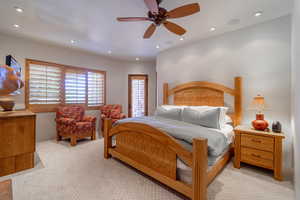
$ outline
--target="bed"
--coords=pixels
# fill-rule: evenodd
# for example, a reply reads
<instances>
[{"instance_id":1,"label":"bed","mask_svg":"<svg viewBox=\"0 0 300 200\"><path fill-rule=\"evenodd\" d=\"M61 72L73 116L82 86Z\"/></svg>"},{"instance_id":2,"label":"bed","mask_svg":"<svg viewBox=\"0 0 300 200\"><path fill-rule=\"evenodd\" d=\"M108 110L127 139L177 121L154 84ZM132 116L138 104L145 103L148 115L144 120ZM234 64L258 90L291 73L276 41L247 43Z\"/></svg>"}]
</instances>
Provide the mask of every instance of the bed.
<instances>
[{"instance_id":1,"label":"bed","mask_svg":"<svg viewBox=\"0 0 300 200\"><path fill-rule=\"evenodd\" d=\"M104 119L104 156L107 160L112 157L116 158L122 161L173 189L178 192L193 200L207 200L207 187L222 169L226 166L232 155L232 148L229 148L220 155L210 167L208 153L210 143L206 137L197 137L192 139L192 144L189 149L177 139L172 136L161 129L151 125L142 121L132 122L124 122L112 127L112 121L109 119ZM163 105L170 105L168 100L172 100L172 105L183 106L224 106L225 102L225 93L234 97L234 111L230 113L234 126L240 125L242 118L242 78L237 76L234 80L234 87L233 89L217 83L205 82L191 82L179 85L170 89L167 83L164 84L163 101ZM185 172L190 173L190 180L187 180L183 177Z\"/></svg>"}]
</instances>

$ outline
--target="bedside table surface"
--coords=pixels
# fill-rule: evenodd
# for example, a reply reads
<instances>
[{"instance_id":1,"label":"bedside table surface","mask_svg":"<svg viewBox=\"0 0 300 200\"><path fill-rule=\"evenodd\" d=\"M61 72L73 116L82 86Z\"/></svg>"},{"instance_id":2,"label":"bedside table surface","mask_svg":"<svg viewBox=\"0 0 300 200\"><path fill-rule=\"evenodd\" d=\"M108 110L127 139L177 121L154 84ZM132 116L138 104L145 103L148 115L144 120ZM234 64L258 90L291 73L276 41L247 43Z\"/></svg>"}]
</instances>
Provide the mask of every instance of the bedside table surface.
<instances>
[{"instance_id":1,"label":"bedside table surface","mask_svg":"<svg viewBox=\"0 0 300 200\"><path fill-rule=\"evenodd\" d=\"M246 133L250 133L259 135L264 136L271 136L285 138L285 137L284 133L275 133L271 131L269 132L255 130L255 129L248 125L242 125L235 127L234 130L239 132Z\"/></svg>"}]
</instances>

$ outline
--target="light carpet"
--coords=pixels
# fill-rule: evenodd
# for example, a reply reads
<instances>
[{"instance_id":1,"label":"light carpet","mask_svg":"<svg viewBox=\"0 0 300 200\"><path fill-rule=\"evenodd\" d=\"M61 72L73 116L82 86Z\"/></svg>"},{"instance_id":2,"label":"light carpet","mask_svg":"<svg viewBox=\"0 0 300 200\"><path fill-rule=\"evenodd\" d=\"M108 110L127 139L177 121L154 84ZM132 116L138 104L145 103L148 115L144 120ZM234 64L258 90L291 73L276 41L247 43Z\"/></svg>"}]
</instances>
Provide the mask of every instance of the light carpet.
<instances>
[{"instance_id":1,"label":"light carpet","mask_svg":"<svg viewBox=\"0 0 300 200\"><path fill-rule=\"evenodd\" d=\"M13 178L13 188L14 200L179 200L184 198L175 192L145 176L120 162L113 159L105 160L103 157L103 140L85 141L81 142L75 147L70 147L68 142L63 142L57 143L53 141L42 142L37 145L37 152L41 161L36 166L34 169L30 170L10 176L0 178L0 181L9 178ZM208 188L209 200L293 200L294 193L290 182L279 182L274 180L271 173L247 166L240 169L234 169L231 162Z\"/></svg>"}]
</instances>

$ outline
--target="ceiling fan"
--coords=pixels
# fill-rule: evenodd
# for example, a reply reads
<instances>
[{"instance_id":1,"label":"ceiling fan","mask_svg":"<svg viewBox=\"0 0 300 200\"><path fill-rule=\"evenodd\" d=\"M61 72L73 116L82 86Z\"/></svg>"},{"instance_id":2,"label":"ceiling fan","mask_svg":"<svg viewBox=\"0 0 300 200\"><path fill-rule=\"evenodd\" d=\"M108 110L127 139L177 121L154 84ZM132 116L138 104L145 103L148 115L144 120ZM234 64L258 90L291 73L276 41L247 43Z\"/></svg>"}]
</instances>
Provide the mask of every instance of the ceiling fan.
<instances>
[{"instance_id":1,"label":"ceiling fan","mask_svg":"<svg viewBox=\"0 0 300 200\"><path fill-rule=\"evenodd\" d=\"M179 18L191 15L196 13L200 11L200 5L197 3L190 4L182 6L178 8L168 11L164 8L160 7L159 6L162 1L163 0L144 0L145 4L146 4L150 11L148 13L148 17L131 17L117 18L118 21L123 22L149 21L152 22L152 23L146 31L144 35L144 39L148 39L153 35L155 31L158 26L162 25L169 30L169 31L178 35L184 35L186 32L186 30L180 26L176 24L169 21L167 20L170 19Z\"/></svg>"}]
</instances>

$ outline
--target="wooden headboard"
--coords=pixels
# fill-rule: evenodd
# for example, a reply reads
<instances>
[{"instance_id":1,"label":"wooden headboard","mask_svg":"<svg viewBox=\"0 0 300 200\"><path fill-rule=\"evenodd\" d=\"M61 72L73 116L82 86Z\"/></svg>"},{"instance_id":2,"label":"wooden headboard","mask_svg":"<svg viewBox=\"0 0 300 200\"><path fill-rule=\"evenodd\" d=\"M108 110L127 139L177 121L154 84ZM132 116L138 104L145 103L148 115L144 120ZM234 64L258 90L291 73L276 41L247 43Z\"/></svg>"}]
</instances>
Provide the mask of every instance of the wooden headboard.
<instances>
[{"instance_id":1,"label":"wooden headboard","mask_svg":"<svg viewBox=\"0 0 300 200\"><path fill-rule=\"evenodd\" d=\"M234 112L229 114L234 122L234 126L240 125L242 120L242 78L237 76L234 80L235 85L235 89L232 89L220 84L208 82L191 82L183 84L177 86L170 90L168 83L165 83L163 89L163 104L168 106L169 102L169 97L173 96L174 105L199 106L225 106L224 94L226 93L234 97Z\"/></svg>"}]
</instances>

